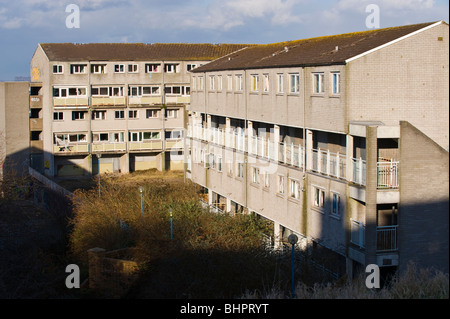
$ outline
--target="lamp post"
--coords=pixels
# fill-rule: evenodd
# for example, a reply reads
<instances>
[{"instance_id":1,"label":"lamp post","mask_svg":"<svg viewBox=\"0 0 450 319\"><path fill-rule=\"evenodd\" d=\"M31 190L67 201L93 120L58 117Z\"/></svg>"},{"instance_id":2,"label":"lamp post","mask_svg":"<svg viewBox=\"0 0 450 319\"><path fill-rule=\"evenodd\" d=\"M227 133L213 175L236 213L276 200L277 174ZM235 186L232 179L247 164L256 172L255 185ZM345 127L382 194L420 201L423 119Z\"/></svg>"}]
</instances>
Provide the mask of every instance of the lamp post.
<instances>
[{"instance_id":1,"label":"lamp post","mask_svg":"<svg viewBox=\"0 0 450 319\"><path fill-rule=\"evenodd\" d=\"M294 278L295 268L295 244L297 243L298 239L298 238L296 235L292 234L288 236L288 242L290 243L292 247L291 254L291 267L292 275L291 273L292 279L291 278L292 283L291 294L292 300L295 296L295 282Z\"/></svg>"},{"instance_id":2,"label":"lamp post","mask_svg":"<svg viewBox=\"0 0 450 319\"><path fill-rule=\"evenodd\" d=\"M141 185L139 188L140 193L141 207L141 217L143 217L143 188Z\"/></svg>"},{"instance_id":3,"label":"lamp post","mask_svg":"<svg viewBox=\"0 0 450 319\"><path fill-rule=\"evenodd\" d=\"M99 198L101 195L101 187L100 166L100 162L101 154L99 153L97 154L98 162L98 186Z\"/></svg>"},{"instance_id":4,"label":"lamp post","mask_svg":"<svg viewBox=\"0 0 450 319\"><path fill-rule=\"evenodd\" d=\"M172 213L172 209L169 210L170 216L170 239L173 240L173 224Z\"/></svg>"}]
</instances>

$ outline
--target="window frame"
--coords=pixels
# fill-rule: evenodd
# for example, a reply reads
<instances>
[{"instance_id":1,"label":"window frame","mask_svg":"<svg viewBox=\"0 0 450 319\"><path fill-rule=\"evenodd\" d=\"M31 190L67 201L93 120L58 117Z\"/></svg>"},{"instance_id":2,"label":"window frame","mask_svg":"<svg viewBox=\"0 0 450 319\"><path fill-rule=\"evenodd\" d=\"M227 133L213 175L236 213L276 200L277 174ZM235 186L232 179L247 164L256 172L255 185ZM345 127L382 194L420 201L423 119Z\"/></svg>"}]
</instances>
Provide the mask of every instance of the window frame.
<instances>
[{"instance_id":1,"label":"window frame","mask_svg":"<svg viewBox=\"0 0 450 319\"><path fill-rule=\"evenodd\" d=\"M300 74L298 73L289 73L289 92L290 94L294 94L296 95L300 93ZM293 80L294 78L294 82Z\"/></svg>"},{"instance_id":2,"label":"window frame","mask_svg":"<svg viewBox=\"0 0 450 319\"><path fill-rule=\"evenodd\" d=\"M325 73L323 72L314 72L312 73L313 77L313 94L319 95L323 95L325 92Z\"/></svg>"},{"instance_id":3,"label":"window frame","mask_svg":"<svg viewBox=\"0 0 450 319\"><path fill-rule=\"evenodd\" d=\"M54 64L52 67L53 74L64 74L64 65L60 64ZM55 66L56 68L56 73L55 70Z\"/></svg>"},{"instance_id":4,"label":"window frame","mask_svg":"<svg viewBox=\"0 0 450 319\"><path fill-rule=\"evenodd\" d=\"M341 94L341 84L340 82L341 74L339 71L335 71L330 73L331 79L331 94L335 96L337 96ZM336 80L337 78L337 82Z\"/></svg>"}]
</instances>

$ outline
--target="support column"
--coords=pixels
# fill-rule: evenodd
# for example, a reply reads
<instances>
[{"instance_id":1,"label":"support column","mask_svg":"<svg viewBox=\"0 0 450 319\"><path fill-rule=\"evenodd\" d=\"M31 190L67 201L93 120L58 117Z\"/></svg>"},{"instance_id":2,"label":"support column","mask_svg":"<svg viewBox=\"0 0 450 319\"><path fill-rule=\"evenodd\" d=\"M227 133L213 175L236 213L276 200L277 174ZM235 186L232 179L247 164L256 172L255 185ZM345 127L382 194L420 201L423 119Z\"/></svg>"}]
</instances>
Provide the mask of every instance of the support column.
<instances>
[{"instance_id":1,"label":"support column","mask_svg":"<svg viewBox=\"0 0 450 319\"><path fill-rule=\"evenodd\" d=\"M274 160L277 161L279 160L279 151L280 133L280 128L278 125L274 125L273 138L273 150L274 154L273 155Z\"/></svg>"},{"instance_id":2,"label":"support column","mask_svg":"<svg viewBox=\"0 0 450 319\"><path fill-rule=\"evenodd\" d=\"M355 180L353 178L353 166L352 157L354 157L353 151L354 145L354 137L351 135L347 134L346 137L346 180L349 181Z\"/></svg>"},{"instance_id":3,"label":"support column","mask_svg":"<svg viewBox=\"0 0 450 319\"><path fill-rule=\"evenodd\" d=\"M281 226L279 223L275 222L274 223L274 247L275 249L279 249L282 245L281 244L282 237Z\"/></svg>"},{"instance_id":4,"label":"support column","mask_svg":"<svg viewBox=\"0 0 450 319\"><path fill-rule=\"evenodd\" d=\"M306 145L305 149L306 153L306 159L307 161L306 166L307 170L312 170L313 155L312 151L313 147L313 131L308 129L306 131Z\"/></svg>"},{"instance_id":5,"label":"support column","mask_svg":"<svg viewBox=\"0 0 450 319\"><path fill-rule=\"evenodd\" d=\"M366 244L366 264L376 264L377 232L376 234L377 224L377 127L367 127L366 132L366 210L365 220L366 226L365 228L366 232L365 236Z\"/></svg>"},{"instance_id":6,"label":"support column","mask_svg":"<svg viewBox=\"0 0 450 319\"><path fill-rule=\"evenodd\" d=\"M248 147L247 149L249 154L253 154L253 152L257 153L256 152L256 149L254 150L253 143L253 124L251 121L247 121L247 131Z\"/></svg>"}]
</instances>

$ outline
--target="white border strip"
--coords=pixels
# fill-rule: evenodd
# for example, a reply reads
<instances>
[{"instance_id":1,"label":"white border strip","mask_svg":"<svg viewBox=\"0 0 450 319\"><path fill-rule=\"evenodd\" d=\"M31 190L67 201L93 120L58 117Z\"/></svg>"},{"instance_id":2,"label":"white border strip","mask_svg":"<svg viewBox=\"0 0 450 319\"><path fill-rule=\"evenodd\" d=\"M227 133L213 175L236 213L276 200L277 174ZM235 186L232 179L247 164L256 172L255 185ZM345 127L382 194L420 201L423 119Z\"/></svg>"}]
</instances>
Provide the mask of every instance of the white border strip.
<instances>
[{"instance_id":1,"label":"white border strip","mask_svg":"<svg viewBox=\"0 0 450 319\"><path fill-rule=\"evenodd\" d=\"M358 55L348 59L344 62L348 63L359 58L371 53L388 46L400 41L417 34L434 27L438 25L445 23L441 20L433 24L418 30L406 35L387 43Z\"/></svg>"}]
</instances>

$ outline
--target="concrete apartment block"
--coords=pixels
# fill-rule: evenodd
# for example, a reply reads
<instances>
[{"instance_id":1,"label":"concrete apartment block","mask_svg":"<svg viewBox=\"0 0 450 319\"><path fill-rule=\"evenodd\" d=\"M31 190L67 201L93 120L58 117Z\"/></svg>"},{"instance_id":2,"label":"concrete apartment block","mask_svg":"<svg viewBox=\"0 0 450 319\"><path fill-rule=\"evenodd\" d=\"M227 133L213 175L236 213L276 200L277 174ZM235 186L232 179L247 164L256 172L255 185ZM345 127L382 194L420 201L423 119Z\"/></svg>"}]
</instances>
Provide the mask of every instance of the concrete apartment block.
<instances>
[{"instance_id":1,"label":"concrete apartment block","mask_svg":"<svg viewBox=\"0 0 450 319\"><path fill-rule=\"evenodd\" d=\"M433 265L448 272L448 239L448 107L449 100L448 23L435 22L249 47L216 60L192 71L190 117L186 143L189 150L187 176L204 188L205 201L212 209L234 212L252 212L272 223L274 231L272 238L274 247L281 247L291 233L298 234L301 247L326 247L337 261L330 271L338 275L344 271L351 275L373 263L388 271L395 269L403 270L411 259L423 267ZM420 211L426 202L436 204L432 218ZM435 226L437 233L419 232L424 218L429 231ZM415 188L419 201L410 208ZM413 141L416 130L418 135L416 147ZM428 155L431 163L425 163Z\"/></svg>"},{"instance_id":2,"label":"concrete apartment block","mask_svg":"<svg viewBox=\"0 0 450 319\"><path fill-rule=\"evenodd\" d=\"M37 165L41 164L44 173L51 176L73 176L112 172L125 172L155 168L159 170L184 170L184 133L190 100L190 70L205 64L210 61L246 46L230 44L98 44L44 43L38 45L31 62L31 83L35 88L32 97L40 100L42 129L41 137L43 153L35 156Z\"/></svg>"}]
</instances>

